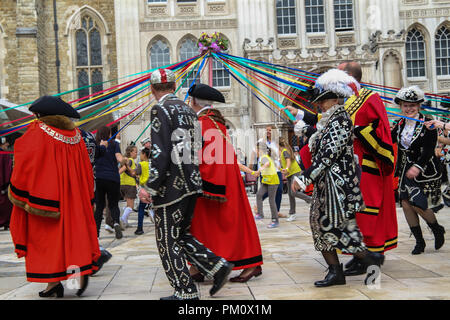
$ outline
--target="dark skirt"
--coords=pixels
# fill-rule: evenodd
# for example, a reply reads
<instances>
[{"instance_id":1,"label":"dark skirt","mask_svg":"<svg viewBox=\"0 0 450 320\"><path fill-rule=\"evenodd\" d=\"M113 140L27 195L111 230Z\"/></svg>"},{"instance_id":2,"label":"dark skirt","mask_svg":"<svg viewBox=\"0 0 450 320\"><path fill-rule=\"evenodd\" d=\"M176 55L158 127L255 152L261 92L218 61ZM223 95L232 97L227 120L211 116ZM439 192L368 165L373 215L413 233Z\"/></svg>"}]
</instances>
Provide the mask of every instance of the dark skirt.
<instances>
[{"instance_id":1,"label":"dark skirt","mask_svg":"<svg viewBox=\"0 0 450 320\"><path fill-rule=\"evenodd\" d=\"M417 207L423 210L432 209L440 205L441 203L441 198L442 194L441 189L441 178L424 182L418 182L414 180L403 177L400 182L399 191L399 200L406 200L410 202L412 206Z\"/></svg>"}]
</instances>

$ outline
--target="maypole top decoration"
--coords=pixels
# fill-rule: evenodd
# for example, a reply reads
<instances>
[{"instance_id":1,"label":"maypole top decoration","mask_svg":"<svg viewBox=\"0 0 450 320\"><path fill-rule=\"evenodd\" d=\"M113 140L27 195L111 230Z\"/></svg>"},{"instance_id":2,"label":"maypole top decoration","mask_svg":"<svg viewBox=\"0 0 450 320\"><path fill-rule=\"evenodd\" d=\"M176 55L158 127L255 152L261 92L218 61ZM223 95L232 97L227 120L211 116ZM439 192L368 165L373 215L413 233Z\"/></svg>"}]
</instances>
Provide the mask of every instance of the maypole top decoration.
<instances>
[{"instance_id":1,"label":"maypole top decoration","mask_svg":"<svg viewBox=\"0 0 450 320\"><path fill-rule=\"evenodd\" d=\"M217 53L223 51L227 51L229 43L228 40L223 37L219 32L215 32L212 36L204 32L203 32L200 37L197 43L198 46L201 54L202 54L209 50L215 53Z\"/></svg>"}]
</instances>

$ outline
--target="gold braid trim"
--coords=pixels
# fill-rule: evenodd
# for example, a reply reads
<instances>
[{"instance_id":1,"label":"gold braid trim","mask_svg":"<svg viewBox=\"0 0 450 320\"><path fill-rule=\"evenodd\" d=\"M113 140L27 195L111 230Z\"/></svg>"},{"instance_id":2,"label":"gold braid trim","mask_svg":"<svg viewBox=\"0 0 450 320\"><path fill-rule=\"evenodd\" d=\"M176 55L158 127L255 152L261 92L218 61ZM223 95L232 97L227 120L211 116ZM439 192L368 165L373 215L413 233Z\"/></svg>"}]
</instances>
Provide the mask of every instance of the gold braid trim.
<instances>
[{"instance_id":1,"label":"gold braid trim","mask_svg":"<svg viewBox=\"0 0 450 320\"><path fill-rule=\"evenodd\" d=\"M204 192L203 191L202 197L207 199L209 200L216 201L220 203L224 203L228 200L226 198L222 197L213 196L209 194L207 194Z\"/></svg>"},{"instance_id":2,"label":"gold braid trim","mask_svg":"<svg viewBox=\"0 0 450 320\"><path fill-rule=\"evenodd\" d=\"M22 201L15 198L11 192L10 186L8 189L8 197L11 202L15 205L23 209L27 212L34 215L51 218L55 219L59 219L60 215L60 212L47 211L45 210L35 208L30 206L25 202Z\"/></svg>"}]
</instances>

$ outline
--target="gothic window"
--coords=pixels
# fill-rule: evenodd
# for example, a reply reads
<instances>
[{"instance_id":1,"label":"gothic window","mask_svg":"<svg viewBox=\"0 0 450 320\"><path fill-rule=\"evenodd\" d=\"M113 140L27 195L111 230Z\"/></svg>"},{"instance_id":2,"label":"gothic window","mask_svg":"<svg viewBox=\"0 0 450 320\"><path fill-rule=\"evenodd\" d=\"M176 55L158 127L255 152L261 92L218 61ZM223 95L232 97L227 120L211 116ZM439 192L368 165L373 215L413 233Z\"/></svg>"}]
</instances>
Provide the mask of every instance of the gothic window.
<instances>
[{"instance_id":1,"label":"gothic window","mask_svg":"<svg viewBox=\"0 0 450 320\"><path fill-rule=\"evenodd\" d=\"M424 38L421 32L413 27L408 33L406 40L406 51L407 73L407 77L426 77L426 70L425 43Z\"/></svg>"},{"instance_id":2,"label":"gothic window","mask_svg":"<svg viewBox=\"0 0 450 320\"><path fill-rule=\"evenodd\" d=\"M295 0L276 0L276 11L278 34L296 34L296 5Z\"/></svg>"},{"instance_id":3,"label":"gothic window","mask_svg":"<svg viewBox=\"0 0 450 320\"><path fill-rule=\"evenodd\" d=\"M81 27L75 32L76 54L76 75L78 88L93 85L92 87L83 89L78 92L79 98L87 96L93 93L98 92L103 90L103 67L102 50L101 35L98 27L95 21L88 15L84 15L81 20Z\"/></svg>"},{"instance_id":4,"label":"gothic window","mask_svg":"<svg viewBox=\"0 0 450 320\"><path fill-rule=\"evenodd\" d=\"M450 75L450 32L448 28L443 25L437 32L435 36L436 60L437 76L445 75Z\"/></svg>"},{"instance_id":5,"label":"gothic window","mask_svg":"<svg viewBox=\"0 0 450 320\"><path fill-rule=\"evenodd\" d=\"M150 68L153 69L160 68L169 64L170 64L170 50L167 44L161 40L159 40L152 44L150 51Z\"/></svg>"},{"instance_id":6,"label":"gothic window","mask_svg":"<svg viewBox=\"0 0 450 320\"><path fill-rule=\"evenodd\" d=\"M334 0L335 27L335 31L350 31L354 29L353 18L353 0Z\"/></svg>"},{"instance_id":7,"label":"gothic window","mask_svg":"<svg viewBox=\"0 0 450 320\"><path fill-rule=\"evenodd\" d=\"M325 32L325 15L324 0L305 0L305 12L306 28L308 33L312 33Z\"/></svg>"},{"instance_id":8,"label":"gothic window","mask_svg":"<svg viewBox=\"0 0 450 320\"><path fill-rule=\"evenodd\" d=\"M191 38L186 38L182 43L180 49L180 61L184 61L189 59L197 55L198 55L198 48L196 42L196 41ZM184 88L190 88L190 87L194 80L198 70L198 65L193 69L195 70L190 69L186 75L190 75L189 76L182 86ZM198 77L196 83L199 82ZM184 81L184 78L181 80Z\"/></svg>"}]
</instances>

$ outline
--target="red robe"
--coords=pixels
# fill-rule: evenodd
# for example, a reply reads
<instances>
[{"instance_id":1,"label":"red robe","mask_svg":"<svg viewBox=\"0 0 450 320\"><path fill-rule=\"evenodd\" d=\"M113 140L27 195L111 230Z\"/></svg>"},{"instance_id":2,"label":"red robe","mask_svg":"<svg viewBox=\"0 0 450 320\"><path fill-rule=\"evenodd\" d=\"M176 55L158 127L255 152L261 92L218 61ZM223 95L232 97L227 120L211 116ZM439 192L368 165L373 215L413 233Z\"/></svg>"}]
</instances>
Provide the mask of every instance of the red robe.
<instances>
[{"instance_id":1,"label":"red robe","mask_svg":"<svg viewBox=\"0 0 450 320\"><path fill-rule=\"evenodd\" d=\"M234 270L244 269L258 266L263 264L262 251L258 233L252 212L240 172L233 146L227 140L228 138L225 125L215 122L209 117L213 115L214 110L209 110L206 114L199 117L202 128L202 135L204 142L200 160L200 171L203 182L203 196L197 200L191 227L191 233L210 250L234 264ZM216 127L217 123L220 133Z\"/></svg>"},{"instance_id":2,"label":"red robe","mask_svg":"<svg viewBox=\"0 0 450 320\"><path fill-rule=\"evenodd\" d=\"M354 144L354 151L358 158L362 168L361 189L364 201L367 208L356 215L357 222L364 237L364 241L369 250L375 252L384 252L397 247L398 233L397 217L393 185L394 157L390 126L385 107L379 95L367 89L362 89L358 97L354 96L347 101L346 108L354 121L356 138Z\"/></svg>"},{"instance_id":3,"label":"red robe","mask_svg":"<svg viewBox=\"0 0 450 320\"><path fill-rule=\"evenodd\" d=\"M78 129L69 129L71 121L64 117L57 122L59 129L39 121L33 122L22 137L16 140L14 149L15 163L12 175L9 196L14 205L10 226L12 238L18 258L25 257L27 280L31 282L55 282L68 279L74 274L78 276L90 274L97 268L92 264L100 258L100 253L96 229L91 203L94 196L92 169L87 151Z\"/></svg>"},{"instance_id":4,"label":"red robe","mask_svg":"<svg viewBox=\"0 0 450 320\"><path fill-rule=\"evenodd\" d=\"M350 115L355 126L354 132L356 137L354 144L354 152L358 157L362 170L361 183L360 187L366 207L365 211L357 213L356 218L359 227L364 238L364 242L370 251L381 253L397 247L398 235L398 230L394 191L393 187L394 153L389 122L385 107L379 95L367 89L362 89L358 96L354 96L347 101L346 110ZM306 159L305 167L311 157L308 145L301 150L302 158Z\"/></svg>"},{"instance_id":5,"label":"red robe","mask_svg":"<svg viewBox=\"0 0 450 320\"><path fill-rule=\"evenodd\" d=\"M0 154L0 227L8 226L11 214L12 208L12 203L8 200L7 189L10 179L12 170L12 160L9 154Z\"/></svg>"}]
</instances>

